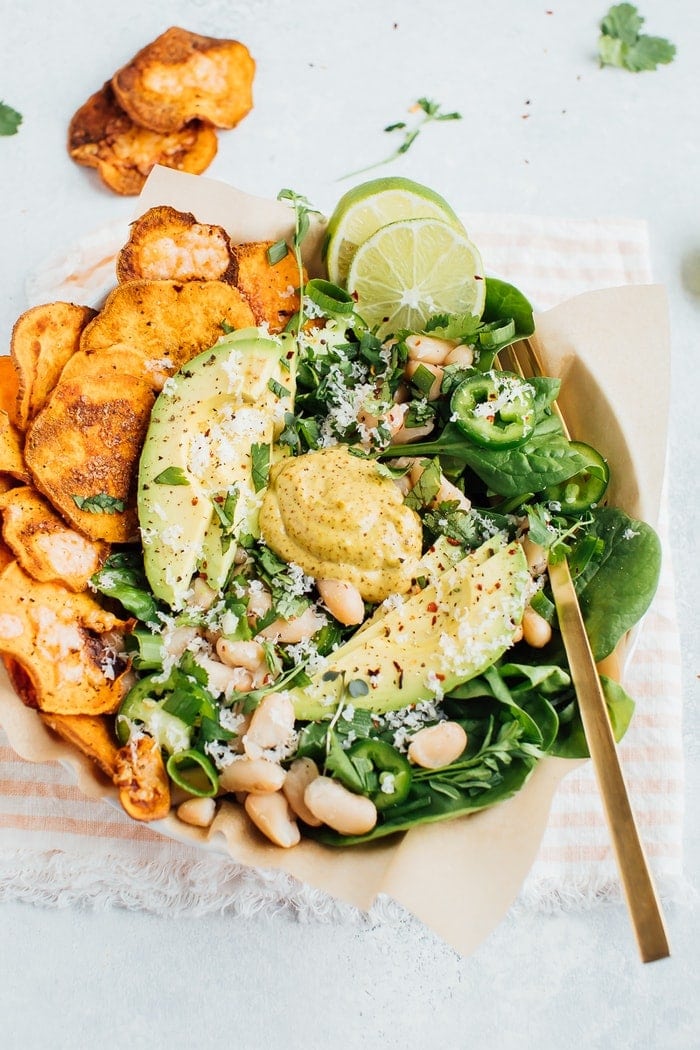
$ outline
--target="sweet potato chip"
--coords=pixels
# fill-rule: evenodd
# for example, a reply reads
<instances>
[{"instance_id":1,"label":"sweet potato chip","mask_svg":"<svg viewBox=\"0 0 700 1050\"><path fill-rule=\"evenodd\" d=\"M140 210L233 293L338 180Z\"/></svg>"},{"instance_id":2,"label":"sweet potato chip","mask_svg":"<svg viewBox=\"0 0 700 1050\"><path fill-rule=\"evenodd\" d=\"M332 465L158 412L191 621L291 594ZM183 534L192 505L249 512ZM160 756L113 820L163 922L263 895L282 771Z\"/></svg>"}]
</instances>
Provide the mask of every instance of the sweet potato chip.
<instances>
[{"instance_id":1,"label":"sweet potato chip","mask_svg":"<svg viewBox=\"0 0 700 1050\"><path fill-rule=\"evenodd\" d=\"M169 814L171 801L169 780L157 741L145 736L132 739L118 752L114 782L119 789L120 802L128 815L137 820L148 821L163 819Z\"/></svg>"},{"instance_id":2,"label":"sweet potato chip","mask_svg":"<svg viewBox=\"0 0 700 1050\"><path fill-rule=\"evenodd\" d=\"M100 769L112 780L116 774L118 750L107 720L104 716L51 714L41 713L42 721L60 737L76 747L95 762Z\"/></svg>"},{"instance_id":3,"label":"sweet potato chip","mask_svg":"<svg viewBox=\"0 0 700 1050\"><path fill-rule=\"evenodd\" d=\"M0 409L0 476L9 475L13 478L28 483L30 478L24 458L22 436L18 430L13 426L6 411Z\"/></svg>"},{"instance_id":4,"label":"sweet potato chip","mask_svg":"<svg viewBox=\"0 0 700 1050\"><path fill-rule=\"evenodd\" d=\"M25 704L47 712L59 714L110 714L118 708L125 690L124 678L129 666L115 655L109 632L122 632L131 627L131 622L121 620L105 610L87 593L75 594L57 583L42 583L32 579L13 561L0 572L0 650L6 658L8 672L16 690Z\"/></svg>"},{"instance_id":5,"label":"sweet potato chip","mask_svg":"<svg viewBox=\"0 0 700 1050\"><path fill-rule=\"evenodd\" d=\"M68 140L68 153L78 164L97 169L99 176L108 187L120 195L139 195L149 173L156 164L194 174L203 173L216 155L218 147L216 132L208 125L196 119L169 133L164 134L137 125L117 103L111 85L107 83L90 97L75 113L69 125Z\"/></svg>"},{"instance_id":6,"label":"sweet potato chip","mask_svg":"<svg viewBox=\"0 0 700 1050\"><path fill-rule=\"evenodd\" d=\"M117 258L117 277L120 282L142 279L158 280L169 279L182 281L193 280L218 280L233 283L234 268L231 243L223 227L198 223L192 213L185 213L168 206L152 207L131 225L130 238Z\"/></svg>"},{"instance_id":7,"label":"sweet potato chip","mask_svg":"<svg viewBox=\"0 0 700 1050\"><path fill-rule=\"evenodd\" d=\"M10 356L0 356L0 410L7 412L10 421L14 426L18 426L17 409L17 404L19 393L19 376L14 362Z\"/></svg>"},{"instance_id":8,"label":"sweet potato chip","mask_svg":"<svg viewBox=\"0 0 700 1050\"><path fill-rule=\"evenodd\" d=\"M281 332L300 305L298 267L294 256L290 251L279 261L273 264L269 262L268 251L273 241L236 244L233 249L235 263L234 282L243 294L251 307L257 324L268 323L270 331L274 333Z\"/></svg>"},{"instance_id":9,"label":"sweet potato chip","mask_svg":"<svg viewBox=\"0 0 700 1050\"><path fill-rule=\"evenodd\" d=\"M90 539L67 526L48 503L31 486L17 486L0 497L0 514L2 518L2 535L6 544L13 552L24 571L37 580L44 582L56 581L64 583L70 590L78 592L87 589L89 579L102 565L109 551L108 544Z\"/></svg>"},{"instance_id":10,"label":"sweet potato chip","mask_svg":"<svg viewBox=\"0 0 700 1050\"><path fill-rule=\"evenodd\" d=\"M65 302L55 302L30 308L20 316L14 326L11 339L11 353L18 379L19 391L17 401L17 426L24 431L46 401L49 394L57 382L64 366L78 348L81 332L85 326L97 313L93 309Z\"/></svg>"},{"instance_id":11,"label":"sweet potato chip","mask_svg":"<svg viewBox=\"0 0 700 1050\"><path fill-rule=\"evenodd\" d=\"M253 313L238 289L219 281L157 281L139 280L120 285L108 297L101 312L86 328L81 339L81 349L91 355L117 346L132 350L143 357L145 373L152 376L159 370L171 375L199 352L211 346L224 334L225 323L236 329L255 325Z\"/></svg>"},{"instance_id":12,"label":"sweet potato chip","mask_svg":"<svg viewBox=\"0 0 700 1050\"><path fill-rule=\"evenodd\" d=\"M115 353L88 355L82 351L74 356L46 405L33 422L27 434L25 449L26 462L36 486L71 525L92 539L126 543L137 536L137 520L135 506L135 469L154 400L152 377L147 375L142 358L125 351L124 365L133 370L124 372L115 367ZM142 375L133 374L139 366Z\"/></svg>"},{"instance_id":13,"label":"sweet potato chip","mask_svg":"<svg viewBox=\"0 0 700 1050\"><path fill-rule=\"evenodd\" d=\"M158 132L175 132L196 117L218 128L233 128L252 109L252 88L255 64L247 48L239 41L202 36L178 27L171 27L143 49L111 79L117 101L135 123Z\"/></svg>"}]
</instances>

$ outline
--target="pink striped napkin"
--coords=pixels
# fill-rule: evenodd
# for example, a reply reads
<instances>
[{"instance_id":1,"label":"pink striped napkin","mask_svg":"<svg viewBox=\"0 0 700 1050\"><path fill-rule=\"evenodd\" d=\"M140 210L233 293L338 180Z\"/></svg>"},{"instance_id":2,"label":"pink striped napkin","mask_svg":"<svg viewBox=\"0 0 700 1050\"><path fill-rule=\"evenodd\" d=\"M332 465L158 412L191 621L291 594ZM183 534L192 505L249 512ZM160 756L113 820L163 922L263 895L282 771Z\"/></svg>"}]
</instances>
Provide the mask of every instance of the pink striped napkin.
<instances>
[{"instance_id":1,"label":"pink striped napkin","mask_svg":"<svg viewBox=\"0 0 700 1050\"><path fill-rule=\"evenodd\" d=\"M278 872L260 872L233 865L230 859L163 838L103 802L85 798L76 787L71 772L57 763L26 763L16 756L0 729L0 898L57 903L80 901L119 903L148 910L200 912L228 907L244 913L267 907L293 909L297 914L338 919L354 911ZM642 838L663 895L682 879L683 765L682 761L680 658L671 564L666 556L659 591L641 631L624 684L637 701L637 712L620 751ZM595 221L477 214L466 217L471 238L479 245L488 268L521 287L540 308L547 308L586 290L651 282L647 228L644 222L608 219ZM522 890L519 906L555 907L617 894L617 877L592 770L586 763L564 779L557 794L539 854ZM659 531L668 552L666 520L663 505ZM384 901L377 906L389 917L393 911ZM43 285L40 273L33 287Z\"/></svg>"}]
</instances>

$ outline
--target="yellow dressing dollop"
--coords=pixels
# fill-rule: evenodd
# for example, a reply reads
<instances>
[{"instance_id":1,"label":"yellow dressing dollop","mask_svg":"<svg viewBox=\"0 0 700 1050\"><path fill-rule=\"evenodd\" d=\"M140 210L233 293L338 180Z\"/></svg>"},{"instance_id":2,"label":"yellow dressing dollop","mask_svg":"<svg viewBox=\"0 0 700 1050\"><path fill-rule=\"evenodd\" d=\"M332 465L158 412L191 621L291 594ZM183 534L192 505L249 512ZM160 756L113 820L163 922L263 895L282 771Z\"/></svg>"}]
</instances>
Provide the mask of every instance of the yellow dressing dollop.
<instances>
[{"instance_id":1,"label":"yellow dressing dollop","mask_svg":"<svg viewBox=\"0 0 700 1050\"><path fill-rule=\"evenodd\" d=\"M283 560L297 564L309 575L317 579L336 579L353 583L367 602L378 602L395 593L402 594L409 590L422 552L422 528L417 514L404 504L401 492L392 480L382 474L376 462L352 454L343 446L335 446L293 458L287 458L272 467L259 518L262 540Z\"/></svg>"}]
</instances>

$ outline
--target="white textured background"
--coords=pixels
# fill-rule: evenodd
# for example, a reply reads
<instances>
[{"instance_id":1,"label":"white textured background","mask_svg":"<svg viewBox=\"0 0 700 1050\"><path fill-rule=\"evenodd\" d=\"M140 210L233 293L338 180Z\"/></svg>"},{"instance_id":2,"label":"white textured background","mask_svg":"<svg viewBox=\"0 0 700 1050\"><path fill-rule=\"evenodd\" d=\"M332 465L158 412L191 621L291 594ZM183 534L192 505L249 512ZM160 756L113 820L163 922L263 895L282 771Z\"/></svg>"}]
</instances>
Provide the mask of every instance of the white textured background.
<instances>
[{"instance_id":1,"label":"white textured background","mask_svg":"<svg viewBox=\"0 0 700 1050\"><path fill-rule=\"evenodd\" d=\"M698 355L700 308L700 8L691 0L638 0L649 32L670 37L680 48L674 65L639 75L597 68L594 41L609 0L482 0L318 2L267 0L126 0L110 6L84 0L0 1L0 96L25 115L19 135L0 140L0 338L6 346L13 321L24 307L24 276L55 248L132 211L133 200L117 198L66 157L65 138L70 115L133 53L171 24L246 42L258 62L254 111L236 131L220 133L219 155L207 173L264 196L289 185L328 211L345 187L337 176L383 156L389 142L382 126L404 117L408 103L425 94L464 114L463 122L430 126L401 161L376 173L403 174L436 187L459 210L646 219L649 223L655 276L670 292L673 349L670 482L672 538L684 654L688 790L686 852L689 881L698 875L698 660ZM6 902L0 908L0 1047L33 1049L101 1046L177 1050L214 1043L248 1048L401 1047L592 1048L691 1048L699 1046L697 904L684 900L667 908L674 957L644 968L637 960L624 908L613 902L560 915L513 913L470 960L461 960L413 920L343 926L297 922L291 915L169 920L126 911L44 910Z\"/></svg>"}]
</instances>

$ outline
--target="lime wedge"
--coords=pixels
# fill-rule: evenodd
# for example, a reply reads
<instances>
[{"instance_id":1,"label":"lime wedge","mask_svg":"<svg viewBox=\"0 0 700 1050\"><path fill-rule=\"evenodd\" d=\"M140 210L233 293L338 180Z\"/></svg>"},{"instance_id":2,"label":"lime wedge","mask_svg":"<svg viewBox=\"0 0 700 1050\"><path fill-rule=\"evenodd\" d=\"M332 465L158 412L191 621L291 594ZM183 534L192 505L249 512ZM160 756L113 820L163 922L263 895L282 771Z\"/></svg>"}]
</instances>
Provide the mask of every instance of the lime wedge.
<instances>
[{"instance_id":1,"label":"lime wedge","mask_svg":"<svg viewBox=\"0 0 700 1050\"><path fill-rule=\"evenodd\" d=\"M443 313L470 313L480 318L484 308L486 287L481 257L478 250L463 232L441 220L426 218L416 218L392 223L380 228L355 251L347 280L348 291L356 297L358 312L372 329L376 326L380 338L403 329L420 332L430 316Z\"/></svg>"},{"instance_id":2,"label":"lime wedge","mask_svg":"<svg viewBox=\"0 0 700 1050\"><path fill-rule=\"evenodd\" d=\"M402 177L384 177L363 183L350 190L341 198L329 220L324 246L324 253L330 281L344 286L355 250L381 227L399 220L422 217L441 219L463 232L463 227L454 211L442 197L427 187Z\"/></svg>"}]
</instances>

